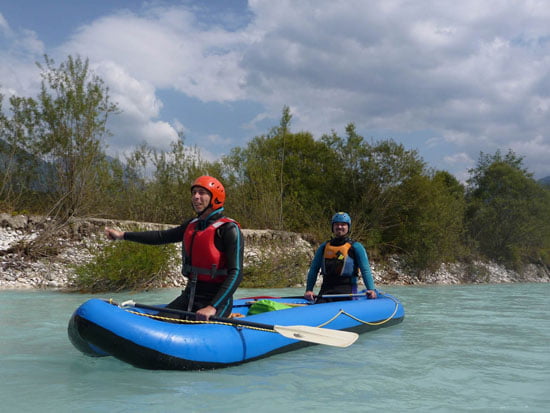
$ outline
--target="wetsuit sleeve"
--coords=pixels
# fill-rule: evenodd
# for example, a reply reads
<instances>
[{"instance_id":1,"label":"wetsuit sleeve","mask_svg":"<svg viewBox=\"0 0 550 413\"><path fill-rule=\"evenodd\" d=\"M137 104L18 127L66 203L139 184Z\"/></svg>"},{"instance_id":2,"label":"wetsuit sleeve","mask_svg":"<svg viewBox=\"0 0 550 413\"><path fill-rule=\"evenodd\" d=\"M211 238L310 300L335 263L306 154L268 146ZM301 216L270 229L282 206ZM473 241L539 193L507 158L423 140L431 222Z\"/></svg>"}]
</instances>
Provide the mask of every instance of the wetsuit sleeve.
<instances>
[{"instance_id":1,"label":"wetsuit sleeve","mask_svg":"<svg viewBox=\"0 0 550 413\"><path fill-rule=\"evenodd\" d=\"M159 245L171 243L182 242L183 240L183 234L188 222L187 222L182 225L177 227L166 230L154 231L128 232L124 232L124 240L136 242L144 244L155 245Z\"/></svg>"},{"instance_id":2,"label":"wetsuit sleeve","mask_svg":"<svg viewBox=\"0 0 550 413\"><path fill-rule=\"evenodd\" d=\"M242 280L242 276L244 251L244 242L241 231L236 223L226 223L219 230L221 246L220 251L224 253L226 257L228 275L225 280L221 285L217 293L214 297L211 304L217 310L224 310L220 306L225 306L228 300L232 297Z\"/></svg>"},{"instance_id":3,"label":"wetsuit sleeve","mask_svg":"<svg viewBox=\"0 0 550 413\"><path fill-rule=\"evenodd\" d=\"M317 280L318 274L322 264L326 242L318 248L315 254L309 269L307 277L306 291L312 291L314 287Z\"/></svg>"},{"instance_id":4,"label":"wetsuit sleeve","mask_svg":"<svg viewBox=\"0 0 550 413\"><path fill-rule=\"evenodd\" d=\"M355 258L358 266L361 272L362 278L365 285L368 290L374 290L375 288L369 261L367 253L365 249L362 244L358 242L354 242L353 246L355 254Z\"/></svg>"}]
</instances>

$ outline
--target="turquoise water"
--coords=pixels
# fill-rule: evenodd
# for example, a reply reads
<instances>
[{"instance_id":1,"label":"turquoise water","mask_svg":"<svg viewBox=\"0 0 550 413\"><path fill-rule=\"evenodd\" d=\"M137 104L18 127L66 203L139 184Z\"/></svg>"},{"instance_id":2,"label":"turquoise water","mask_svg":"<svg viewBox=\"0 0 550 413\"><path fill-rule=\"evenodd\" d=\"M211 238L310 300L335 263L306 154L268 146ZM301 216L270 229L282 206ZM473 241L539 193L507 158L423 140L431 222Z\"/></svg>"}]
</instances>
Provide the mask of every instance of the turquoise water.
<instances>
[{"instance_id":1,"label":"turquoise water","mask_svg":"<svg viewBox=\"0 0 550 413\"><path fill-rule=\"evenodd\" d=\"M66 330L68 320L75 308L91 296L38 291L1 291L0 301L0 410L6 412L215 412L238 411L244 412L325 411L361 412L381 409L392 412L411 411L507 411L543 412L550 408L550 284L514 284L446 287L387 287L382 290L398 297L404 304L406 316L402 324L362 335L356 343L345 349L323 346L314 346L235 367L220 370L183 372L140 370L111 358L89 358L79 353L68 340ZM178 290L161 290L153 292L136 294L108 294L101 297L152 303L167 302L178 294ZM295 289L277 290L239 290L237 296L264 295L296 295L303 291Z\"/></svg>"}]
</instances>

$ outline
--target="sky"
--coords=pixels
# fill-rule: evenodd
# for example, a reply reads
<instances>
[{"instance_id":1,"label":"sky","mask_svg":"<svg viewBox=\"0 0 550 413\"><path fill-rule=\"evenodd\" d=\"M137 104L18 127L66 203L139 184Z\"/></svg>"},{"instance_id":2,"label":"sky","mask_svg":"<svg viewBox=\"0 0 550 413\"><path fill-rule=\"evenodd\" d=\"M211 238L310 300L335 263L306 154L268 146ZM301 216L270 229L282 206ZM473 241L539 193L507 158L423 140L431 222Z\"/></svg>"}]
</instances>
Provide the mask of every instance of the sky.
<instances>
[{"instance_id":1,"label":"sky","mask_svg":"<svg viewBox=\"0 0 550 413\"><path fill-rule=\"evenodd\" d=\"M247 0L159 1L119 0L0 0L0 94L37 97L41 79L36 62L42 62L45 53L59 64L70 55L88 59L91 70L109 86L109 95L122 111L109 120L108 154L121 157L143 143L166 151L182 130L186 145L198 147L204 158L213 161L278 126L284 105L291 109L291 132L309 131L316 139L333 132L343 137L349 122L369 142L391 139L417 152L430 168L448 171L464 182L481 155L512 151L523 158L524 165L537 179L550 176L550 8L546 0Z\"/></svg>"}]
</instances>

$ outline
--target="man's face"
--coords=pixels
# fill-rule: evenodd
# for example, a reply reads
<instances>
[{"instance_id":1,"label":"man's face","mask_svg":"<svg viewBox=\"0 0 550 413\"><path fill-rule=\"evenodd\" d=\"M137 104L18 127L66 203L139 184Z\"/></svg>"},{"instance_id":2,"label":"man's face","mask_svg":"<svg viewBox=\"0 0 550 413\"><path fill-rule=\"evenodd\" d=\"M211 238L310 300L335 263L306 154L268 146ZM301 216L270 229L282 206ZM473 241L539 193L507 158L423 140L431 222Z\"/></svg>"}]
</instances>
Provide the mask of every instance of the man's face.
<instances>
[{"instance_id":1,"label":"man's face","mask_svg":"<svg viewBox=\"0 0 550 413\"><path fill-rule=\"evenodd\" d=\"M211 198L210 192L203 188L198 186L192 188L191 192L192 196L192 205L196 213L201 213L205 211L209 207Z\"/></svg>"},{"instance_id":2,"label":"man's face","mask_svg":"<svg viewBox=\"0 0 550 413\"><path fill-rule=\"evenodd\" d=\"M347 223L339 222L337 222L333 224L333 232L336 237L341 237L345 236L348 232L349 231L349 227Z\"/></svg>"}]
</instances>

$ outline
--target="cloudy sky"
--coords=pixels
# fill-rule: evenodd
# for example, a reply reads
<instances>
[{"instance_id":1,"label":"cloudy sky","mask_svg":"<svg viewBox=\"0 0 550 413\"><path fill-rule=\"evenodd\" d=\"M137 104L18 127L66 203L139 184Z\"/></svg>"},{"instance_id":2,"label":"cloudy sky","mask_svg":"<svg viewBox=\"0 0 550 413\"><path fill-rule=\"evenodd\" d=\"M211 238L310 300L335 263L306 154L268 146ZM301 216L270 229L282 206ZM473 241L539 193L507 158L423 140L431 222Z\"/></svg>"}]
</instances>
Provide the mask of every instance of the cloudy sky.
<instances>
[{"instance_id":1,"label":"cloudy sky","mask_svg":"<svg viewBox=\"0 0 550 413\"><path fill-rule=\"evenodd\" d=\"M198 145L207 159L213 160L277 125L285 104L293 115L291 131L309 131L317 138L332 131L345 137L345 125L353 121L359 133L369 140L393 139L409 149L416 149L429 166L451 172L464 181L467 169L475 166L481 152L490 154L514 150L537 179L550 175L550 8L546 0L417 0L196 0L192 1L88 0L0 0L0 91L5 95L36 96L40 80L35 63L46 53L59 64L69 55L87 57L94 72L108 84L111 96L123 112L109 123L114 136L107 141L110 153L121 154L143 142L165 150L181 129L187 145Z\"/></svg>"}]
</instances>

